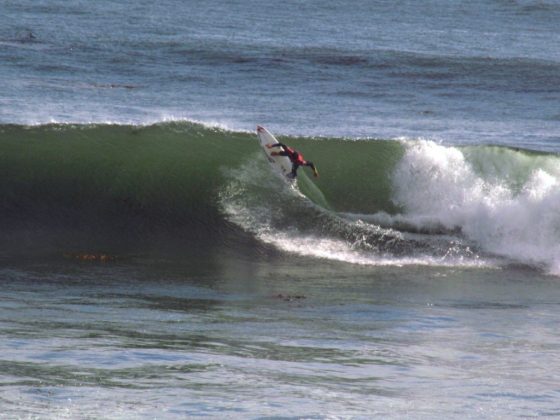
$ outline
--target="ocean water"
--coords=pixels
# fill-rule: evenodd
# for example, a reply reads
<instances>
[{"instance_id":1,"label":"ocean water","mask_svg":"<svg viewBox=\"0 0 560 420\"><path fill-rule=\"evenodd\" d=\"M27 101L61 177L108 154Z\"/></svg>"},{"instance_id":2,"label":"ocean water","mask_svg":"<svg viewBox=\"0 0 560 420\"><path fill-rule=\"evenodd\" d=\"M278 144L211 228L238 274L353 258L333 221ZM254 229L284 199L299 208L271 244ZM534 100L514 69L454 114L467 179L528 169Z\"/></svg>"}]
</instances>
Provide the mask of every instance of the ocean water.
<instances>
[{"instance_id":1,"label":"ocean water","mask_svg":"<svg viewBox=\"0 0 560 420\"><path fill-rule=\"evenodd\" d=\"M507 418L560 415L559 361L560 253L560 1L308 1L294 2L242 1L43 1L0 2L0 418ZM300 168L296 188L290 188L273 173L259 147L254 129L260 123L318 165L319 179Z\"/></svg>"}]
</instances>

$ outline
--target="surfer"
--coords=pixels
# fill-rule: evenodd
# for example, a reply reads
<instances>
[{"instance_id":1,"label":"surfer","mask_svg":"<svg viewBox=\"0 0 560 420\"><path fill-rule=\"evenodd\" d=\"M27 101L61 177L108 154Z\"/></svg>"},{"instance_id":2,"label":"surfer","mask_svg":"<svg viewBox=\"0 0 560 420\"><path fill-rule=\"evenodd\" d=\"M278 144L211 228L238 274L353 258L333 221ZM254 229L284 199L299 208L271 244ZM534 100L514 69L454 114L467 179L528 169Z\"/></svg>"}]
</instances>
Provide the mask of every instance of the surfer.
<instances>
[{"instance_id":1,"label":"surfer","mask_svg":"<svg viewBox=\"0 0 560 420\"><path fill-rule=\"evenodd\" d=\"M271 156L286 156L291 160L292 166L291 177L295 179L297 175L297 169L301 166L307 166L311 168L315 177L319 176L316 166L311 162L304 159L302 154L294 149L289 147L284 144L280 143L266 144L266 148L271 148L278 147L282 148L282 151L278 152L275 151L271 152Z\"/></svg>"}]
</instances>

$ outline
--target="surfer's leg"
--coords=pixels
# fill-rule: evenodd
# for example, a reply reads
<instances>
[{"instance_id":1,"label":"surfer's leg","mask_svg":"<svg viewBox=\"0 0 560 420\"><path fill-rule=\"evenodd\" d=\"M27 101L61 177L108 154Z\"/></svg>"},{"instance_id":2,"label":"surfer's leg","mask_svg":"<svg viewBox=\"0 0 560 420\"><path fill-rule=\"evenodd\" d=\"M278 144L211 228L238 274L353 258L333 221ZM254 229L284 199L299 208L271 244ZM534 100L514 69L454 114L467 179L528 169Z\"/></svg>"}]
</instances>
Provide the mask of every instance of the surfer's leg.
<instances>
[{"instance_id":1,"label":"surfer's leg","mask_svg":"<svg viewBox=\"0 0 560 420\"><path fill-rule=\"evenodd\" d=\"M292 169L291 174L294 179L296 178L297 174L297 170L299 166L297 163L293 163L292 165Z\"/></svg>"}]
</instances>

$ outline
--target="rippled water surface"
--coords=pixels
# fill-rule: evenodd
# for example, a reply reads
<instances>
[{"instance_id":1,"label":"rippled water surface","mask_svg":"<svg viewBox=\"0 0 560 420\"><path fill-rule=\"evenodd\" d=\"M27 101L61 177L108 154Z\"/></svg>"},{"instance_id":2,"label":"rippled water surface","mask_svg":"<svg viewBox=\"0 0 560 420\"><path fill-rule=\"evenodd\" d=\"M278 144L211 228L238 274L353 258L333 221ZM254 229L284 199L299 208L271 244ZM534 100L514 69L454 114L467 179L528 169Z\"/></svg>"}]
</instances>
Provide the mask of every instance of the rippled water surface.
<instances>
[{"instance_id":1,"label":"rippled water surface","mask_svg":"<svg viewBox=\"0 0 560 420\"><path fill-rule=\"evenodd\" d=\"M134 416L168 418L200 415L253 417L266 416L325 416L460 417L558 414L557 359L559 294L555 278L531 276L519 269L481 270L422 268L357 268L350 265L318 264L309 269L308 261L274 259L264 262L222 261L218 263L143 261L100 264L79 262L6 268L1 271L1 404L7 417L125 417Z\"/></svg>"}]
</instances>

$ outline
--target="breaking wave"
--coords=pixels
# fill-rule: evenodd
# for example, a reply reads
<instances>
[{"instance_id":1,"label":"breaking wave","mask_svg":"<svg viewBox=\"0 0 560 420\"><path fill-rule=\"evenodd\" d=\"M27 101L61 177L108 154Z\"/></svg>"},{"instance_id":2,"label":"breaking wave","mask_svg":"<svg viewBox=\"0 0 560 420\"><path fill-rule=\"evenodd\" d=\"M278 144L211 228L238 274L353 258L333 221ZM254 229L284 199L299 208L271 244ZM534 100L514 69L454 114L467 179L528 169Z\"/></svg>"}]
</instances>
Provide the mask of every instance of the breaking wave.
<instances>
[{"instance_id":1,"label":"breaking wave","mask_svg":"<svg viewBox=\"0 0 560 420\"><path fill-rule=\"evenodd\" d=\"M560 217L557 209L560 203L560 159L558 155L494 146L451 147L428 141L366 140L282 137L318 164L322 178L312 179L301 168L297 188L291 188L272 173L253 134L225 130L188 122L174 122L144 126L122 125L84 125L0 126L0 244L2 256L35 248L57 253L80 250L102 249L117 253L153 251L160 252L232 252L250 256L270 252L366 265L400 265L493 266L512 263L527 264L560 275Z\"/></svg>"}]
</instances>

